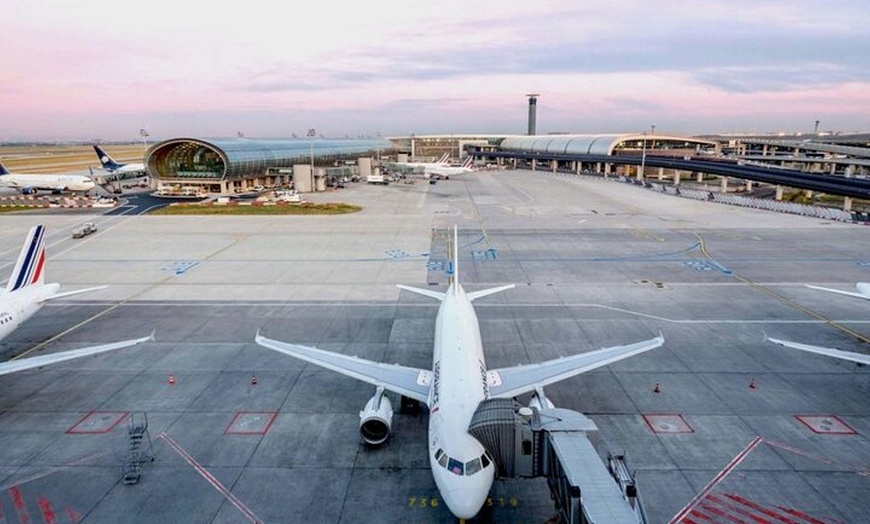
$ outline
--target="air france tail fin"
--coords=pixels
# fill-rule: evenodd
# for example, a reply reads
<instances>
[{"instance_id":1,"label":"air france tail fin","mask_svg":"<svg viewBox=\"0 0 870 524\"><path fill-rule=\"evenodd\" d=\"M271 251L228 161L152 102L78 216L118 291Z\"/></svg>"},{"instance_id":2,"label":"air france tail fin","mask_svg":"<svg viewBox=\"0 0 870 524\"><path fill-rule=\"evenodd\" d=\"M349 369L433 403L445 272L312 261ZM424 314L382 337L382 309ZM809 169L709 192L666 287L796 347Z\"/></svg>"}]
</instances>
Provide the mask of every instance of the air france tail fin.
<instances>
[{"instance_id":1,"label":"air france tail fin","mask_svg":"<svg viewBox=\"0 0 870 524\"><path fill-rule=\"evenodd\" d=\"M447 163L450 155L448 151L447 153L444 153L441 157L436 163L443 164Z\"/></svg>"},{"instance_id":2,"label":"air france tail fin","mask_svg":"<svg viewBox=\"0 0 870 524\"><path fill-rule=\"evenodd\" d=\"M6 288L9 293L31 285L40 285L44 283L45 250L45 225L39 224L31 229L23 245L12 274Z\"/></svg>"},{"instance_id":3,"label":"air france tail fin","mask_svg":"<svg viewBox=\"0 0 870 524\"><path fill-rule=\"evenodd\" d=\"M98 145L94 144L93 147L100 161L103 168L109 170L113 170L122 166L119 164Z\"/></svg>"},{"instance_id":4,"label":"air france tail fin","mask_svg":"<svg viewBox=\"0 0 870 524\"><path fill-rule=\"evenodd\" d=\"M461 167L469 169L473 167L474 159L470 154L463 163Z\"/></svg>"},{"instance_id":5,"label":"air france tail fin","mask_svg":"<svg viewBox=\"0 0 870 524\"><path fill-rule=\"evenodd\" d=\"M10 173L7 169L3 164L4 163L0 162L0 176L10 174Z\"/></svg>"}]
</instances>

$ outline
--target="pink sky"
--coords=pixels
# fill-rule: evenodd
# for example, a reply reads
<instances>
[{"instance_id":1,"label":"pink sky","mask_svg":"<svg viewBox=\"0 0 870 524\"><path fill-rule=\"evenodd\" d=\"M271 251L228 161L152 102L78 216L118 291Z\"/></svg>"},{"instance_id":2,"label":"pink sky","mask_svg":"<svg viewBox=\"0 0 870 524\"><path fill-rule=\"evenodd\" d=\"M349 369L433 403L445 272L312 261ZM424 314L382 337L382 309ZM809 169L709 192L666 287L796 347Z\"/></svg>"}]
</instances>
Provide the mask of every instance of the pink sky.
<instances>
[{"instance_id":1,"label":"pink sky","mask_svg":"<svg viewBox=\"0 0 870 524\"><path fill-rule=\"evenodd\" d=\"M654 123L660 133L811 131L817 118L823 130L870 131L870 8L862 1L823 2L723 1L653 3L640 1L604 2L578 6L576 1L382 1L350 3L329 0L298 5L251 0L224 7L212 2L148 1L131 10L102 0L80 2L10 0L2 33L4 83L0 84L0 140L29 139L136 140L142 127L156 138L184 135L215 136L288 136L313 127L326 136L389 135L440 133L523 133L525 128L527 91L539 92L538 132L568 131L581 133L639 131Z\"/></svg>"}]
</instances>

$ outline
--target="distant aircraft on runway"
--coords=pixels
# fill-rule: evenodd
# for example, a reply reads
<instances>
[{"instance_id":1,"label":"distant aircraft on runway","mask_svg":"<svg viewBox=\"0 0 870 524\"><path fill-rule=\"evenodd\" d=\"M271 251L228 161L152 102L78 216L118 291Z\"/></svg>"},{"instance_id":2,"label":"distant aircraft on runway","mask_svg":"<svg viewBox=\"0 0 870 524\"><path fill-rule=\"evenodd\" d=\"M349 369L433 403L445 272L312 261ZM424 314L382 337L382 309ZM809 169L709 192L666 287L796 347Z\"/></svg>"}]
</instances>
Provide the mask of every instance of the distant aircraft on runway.
<instances>
[{"instance_id":1,"label":"distant aircraft on runway","mask_svg":"<svg viewBox=\"0 0 870 524\"><path fill-rule=\"evenodd\" d=\"M98 145L94 144L93 147L99 159L104 170L116 174L139 173L145 174L145 168L144 163L118 163Z\"/></svg>"},{"instance_id":2,"label":"distant aircraft on runway","mask_svg":"<svg viewBox=\"0 0 870 524\"><path fill-rule=\"evenodd\" d=\"M10 173L0 161L0 187L6 187L19 190L22 194L35 195L40 191L50 191L57 194L68 191L73 192L87 192L95 187L95 183L91 178L81 175L55 174L22 174Z\"/></svg>"},{"instance_id":3,"label":"distant aircraft on runway","mask_svg":"<svg viewBox=\"0 0 870 524\"><path fill-rule=\"evenodd\" d=\"M45 258L45 225L37 225L31 229L22 248L10 279L7 284L5 291L0 294L0 341L37 312L46 301L92 291L106 287L101 286L60 293L60 284L54 283L44 284ZM131 346L153 339L153 332L151 336L102 345L0 363L0 375L15 372Z\"/></svg>"},{"instance_id":4,"label":"distant aircraft on runway","mask_svg":"<svg viewBox=\"0 0 870 524\"><path fill-rule=\"evenodd\" d=\"M819 290L865 299L870 300L870 283L866 282L860 282L856 284L857 292L842 291L840 290L810 285L806 285L806 287Z\"/></svg>"},{"instance_id":5,"label":"distant aircraft on runway","mask_svg":"<svg viewBox=\"0 0 870 524\"><path fill-rule=\"evenodd\" d=\"M254 342L265 347L374 385L375 393L360 413L360 432L366 444L377 445L386 441L390 432L393 414L391 403L384 393L389 390L427 405L429 409L428 453L431 471L441 496L451 512L458 518L471 518L478 514L487 498L496 474L496 467L490 454L468 431L469 424L481 401L494 397L507 398L533 391L531 405L539 408L553 406L544 394L543 387L661 346L664 342L663 336L624 346L616 346L533 364L490 370L486 367L478 321L472 301L515 287L510 285L466 293L459 281L458 231L454 228L452 273L447 291L442 292L399 285L400 289L439 300L441 304L436 317L432 369L420 369L376 362L314 348L269 339L257 333Z\"/></svg>"}]
</instances>

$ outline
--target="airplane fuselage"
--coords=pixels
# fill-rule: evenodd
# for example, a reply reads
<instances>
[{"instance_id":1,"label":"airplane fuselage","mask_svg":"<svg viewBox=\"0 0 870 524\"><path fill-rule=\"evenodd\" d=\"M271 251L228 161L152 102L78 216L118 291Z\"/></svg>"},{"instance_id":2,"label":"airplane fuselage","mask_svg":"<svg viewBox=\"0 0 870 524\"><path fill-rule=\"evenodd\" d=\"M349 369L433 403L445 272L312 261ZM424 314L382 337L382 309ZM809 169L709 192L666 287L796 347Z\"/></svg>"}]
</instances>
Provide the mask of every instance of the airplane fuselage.
<instances>
[{"instance_id":1,"label":"airplane fuselage","mask_svg":"<svg viewBox=\"0 0 870 524\"><path fill-rule=\"evenodd\" d=\"M486 379L486 368L478 322L474 309L461 285L453 283L447 291L439 309L436 321L433 357L432 382L429 399L430 416L429 425L429 460L435 482L444 501L454 515L461 518L472 518L478 513L487 498L495 476L495 466L481 444L468 433L469 424L480 402L490 396Z\"/></svg>"},{"instance_id":2,"label":"airplane fuselage","mask_svg":"<svg viewBox=\"0 0 870 524\"><path fill-rule=\"evenodd\" d=\"M60 285L55 283L35 286L30 286L0 296L0 341L41 309L44 299L58 292Z\"/></svg>"},{"instance_id":3,"label":"airplane fuselage","mask_svg":"<svg viewBox=\"0 0 870 524\"><path fill-rule=\"evenodd\" d=\"M45 190L57 192L64 191L89 191L95 187L94 181L88 177L80 175L24 174L20 174L8 173L10 174L0 175L0 186L4 185L8 187L24 190L32 189L39 190Z\"/></svg>"}]
</instances>

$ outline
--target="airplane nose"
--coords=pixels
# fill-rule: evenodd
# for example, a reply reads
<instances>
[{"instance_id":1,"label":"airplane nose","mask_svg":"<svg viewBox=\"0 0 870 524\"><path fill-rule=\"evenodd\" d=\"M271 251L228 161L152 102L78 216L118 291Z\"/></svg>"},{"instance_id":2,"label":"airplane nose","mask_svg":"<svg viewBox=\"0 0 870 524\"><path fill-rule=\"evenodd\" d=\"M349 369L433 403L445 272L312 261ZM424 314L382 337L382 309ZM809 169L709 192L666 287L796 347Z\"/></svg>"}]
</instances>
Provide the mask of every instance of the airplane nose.
<instances>
[{"instance_id":1,"label":"airplane nose","mask_svg":"<svg viewBox=\"0 0 870 524\"><path fill-rule=\"evenodd\" d=\"M455 516L462 519L471 519L479 513L489 493L489 489L485 486L469 486L463 489L456 489L450 490L450 495L449 500L446 500L448 507Z\"/></svg>"}]
</instances>

